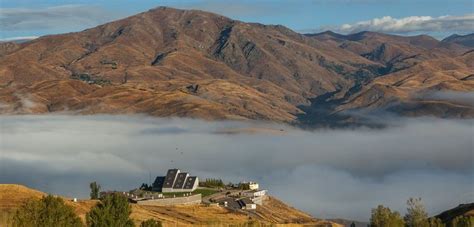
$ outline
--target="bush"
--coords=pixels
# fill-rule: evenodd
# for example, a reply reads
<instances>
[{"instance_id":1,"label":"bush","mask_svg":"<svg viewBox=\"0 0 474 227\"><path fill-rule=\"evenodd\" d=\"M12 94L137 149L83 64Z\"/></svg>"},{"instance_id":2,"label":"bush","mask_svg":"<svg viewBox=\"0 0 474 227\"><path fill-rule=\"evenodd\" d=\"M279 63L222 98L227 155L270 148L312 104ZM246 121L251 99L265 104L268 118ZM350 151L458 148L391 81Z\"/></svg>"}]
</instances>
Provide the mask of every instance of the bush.
<instances>
[{"instance_id":1,"label":"bush","mask_svg":"<svg viewBox=\"0 0 474 227\"><path fill-rule=\"evenodd\" d=\"M452 226L459 227L469 227L474 226L474 216L467 216L461 215L463 216L458 216L452 220Z\"/></svg>"},{"instance_id":2,"label":"bush","mask_svg":"<svg viewBox=\"0 0 474 227\"><path fill-rule=\"evenodd\" d=\"M39 200L29 200L18 209L15 214L13 218L13 226L22 227L28 227L32 226L41 227L49 227L53 226L62 227L77 227L84 226L80 219L75 213L72 207L65 204L62 198L51 196L53 195L49 195Z\"/></svg>"},{"instance_id":3,"label":"bush","mask_svg":"<svg viewBox=\"0 0 474 227\"><path fill-rule=\"evenodd\" d=\"M430 217L427 221L429 227L445 227L445 225L440 219L433 217L431 219Z\"/></svg>"},{"instance_id":4,"label":"bush","mask_svg":"<svg viewBox=\"0 0 474 227\"><path fill-rule=\"evenodd\" d=\"M395 211L393 213L390 209L390 208L380 205L376 208L371 210L373 211L372 212L370 222L370 226L375 227L402 227L404 226L404 222L399 213Z\"/></svg>"},{"instance_id":5,"label":"bush","mask_svg":"<svg viewBox=\"0 0 474 227\"><path fill-rule=\"evenodd\" d=\"M429 227L428 219L428 215L421 200L421 198L410 198L407 202L407 213L404 218L405 221L407 226L412 227Z\"/></svg>"},{"instance_id":6,"label":"bush","mask_svg":"<svg viewBox=\"0 0 474 227\"><path fill-rule=\"evenodd\" d=\"M104 197L99 204L96 205L86 216L87 225L91 227L104 227L113 226L126 227L130 227L134 226L133 221L129 217L131 213L131 208L128 202L128 199L122 195L118 194L111 194Z\"/></svg>"},{"instance_id":7,"label":"bush","mask_svg":"<svg viewBox=\"0 0 474 227\"><path fill-rule=\"evenodd\" d=\"M203 182L200 182L200 186L203 187L219 188L223 188L225 185L221 179L207 179Z\"/></svg>"},{"instance_id":8,"label":"bush","mask_svg":"<svg viewBox=\"0 0 474 227\"><path fill-rule=\"evenodd\" d=\"M153 219L149 219L145 221L143 221L140 225L140 227L160 227L162 226L161 222L157 221Z\"/></svg>"}]
</instances>

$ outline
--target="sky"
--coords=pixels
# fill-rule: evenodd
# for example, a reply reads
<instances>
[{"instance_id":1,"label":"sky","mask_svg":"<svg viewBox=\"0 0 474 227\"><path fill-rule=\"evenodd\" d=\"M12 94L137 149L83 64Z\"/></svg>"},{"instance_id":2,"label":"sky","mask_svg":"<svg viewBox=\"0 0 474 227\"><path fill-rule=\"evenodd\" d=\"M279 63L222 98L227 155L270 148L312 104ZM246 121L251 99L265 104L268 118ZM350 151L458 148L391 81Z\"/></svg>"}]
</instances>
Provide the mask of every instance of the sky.
<instances>
[{"instance_id":1,"label":"sky","mask_svg":"<svg viewBox=\"0 0 474 227\"><path fill-rule=\"evenodd\" d=\"M463 203L473 202L474 194L473 120L453 120L429 118L386 118L380 120L391 126L381 129L356 128L350 129L319 129L307 131L283 125L258 122L206 121L186 119L168 119L139 116L112 116L108 115L78 116L46 115L40 116L0 116L0 182L21 184L49 193L87 199L89 191L88 184L93 181L99 182L104 190L120 190L127 191L149 182L149 177L164 175L169 168L179 168L201 178L220 178L225 182L256 181L273 196L318 218L342 218L368 221L371 209L381 204L398 211L403 215L406 210L406 200L411 197L421 197L429 214L434 215ZM265 129L249 133L249 128Z\"/></svg>"},{"instance_id":2,"label":"sky","mask_svg":"<svg viewBox=\"0 0 474 227\"><path fill-rule=\"evenodd\" d=\"M182 1L156 0L33 0L0 0L0 39L5 40L21 37L32 37L50 34L78 31L107 22L135 14L159 6L167 6L185 9L197 9L214 12L229 17L247 22L257 22L265 24L280 24L302 33L309 33L330 30L342 33L353 33L366 30L405 35L428 34L438 38L442 38L454 33L465 34L474 32L474 1L470 0L324 0L243 0L239 1L221 0L186 0Z\"/></svg>"}]
</instances>

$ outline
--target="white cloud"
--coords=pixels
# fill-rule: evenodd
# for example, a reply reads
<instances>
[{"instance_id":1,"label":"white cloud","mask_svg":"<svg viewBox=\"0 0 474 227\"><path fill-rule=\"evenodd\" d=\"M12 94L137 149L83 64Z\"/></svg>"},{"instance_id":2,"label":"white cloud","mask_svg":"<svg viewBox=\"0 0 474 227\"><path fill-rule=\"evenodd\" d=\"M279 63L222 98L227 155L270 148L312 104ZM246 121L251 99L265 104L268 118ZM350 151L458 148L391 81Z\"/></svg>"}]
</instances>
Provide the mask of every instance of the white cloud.
<instances>
[{"instance_id":1,"label":"white cloud","mask_svg":"<svg viewBox=\"0 0 474 227\"><path fill-rule=\"evenodd\" d=\"M340 26L329 26L323 27L319 30L328 30L328 29L343 33L355 33L363 31L370 31L390 33L436 32L474 32L474 13L461 16L449 16L451 15L437 17L425 16L412 16L401 18L394 18L390 16L386 16L379 18L375 18L370 20L357 22L352 24L344 24Z\"/></svg>"},{"instance_id":2,"label":"white cloud","mask_svg":"<svg viewBox=\"0 0 474 227\"><path fill-rule=\"evenodd\" d=\"M424 94L420 95L421 100L422 99L433 100L444 100L465 105L473 106L474 108L474 92L466 92L446 91L437 91L435 92L431 92Z\"/></svg>"}]
</instances>

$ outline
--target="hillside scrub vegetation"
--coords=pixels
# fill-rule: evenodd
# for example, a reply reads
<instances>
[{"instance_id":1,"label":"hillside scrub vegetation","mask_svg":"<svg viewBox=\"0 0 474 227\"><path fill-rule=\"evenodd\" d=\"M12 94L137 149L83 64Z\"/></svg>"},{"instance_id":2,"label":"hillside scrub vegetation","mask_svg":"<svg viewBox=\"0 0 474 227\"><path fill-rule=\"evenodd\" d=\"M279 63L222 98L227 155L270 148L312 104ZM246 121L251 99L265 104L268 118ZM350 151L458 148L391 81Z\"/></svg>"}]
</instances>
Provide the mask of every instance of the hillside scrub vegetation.
<instances>
[{"instance_id":1,"label":"hillside scrub vegetation","mask_svg":"<svg viewBox=\"0 0 474 227\"><path fill-rule=\"evenodd\" d=\"M149 219L145 221L143 221L140 225L140 227L160 227L162 226L161 222L158 221L154 219Z\"/></svg>"},{"instance_id":2,"label":"hillside scrub vegetation","mask_svg":"<svg viewBox=\"0 0 474 227\"><path fill-rule=\"evenodd\" d=\"M101 198L101 202L91 209L91 210L86 216L86 221L88 226L93 227L121 226L122 227L130 227L134 226L133 220L129 218L132 211L127 199L127 198L119 194L111 194Z\"/></svg>"},{"instance_id":3,"label":"hillside scrub vegetation","mask_svg":"<svg viewBox=\"0 0 474 227\"><path fill-rule=\"evenodd\" d=\"M209 178L204 181L205 182L201 182L200 181L199 186L203 187L216 188L221 188L225 187L225 185L221 179L217 179Z\"/></svg>"},{"instance_id":4,"label":"hillside scrub vegetation","mask_svg":"<svg viewBox=\"0 0 474 227\"><path fill-rule=\"evenodd\" d=\"M409 198L407 201L407 212L403 218L400 215L397 211L391 211L390 208L380 205L376 208L372 210L370 221L370 226L373 227L432 227L444 227L447 225L439 219L435 217L429 218L424 206L420 198ZM452 222L453 226L459 226L453 223ZM464 218L461 222L465 222Z\"/></svg>"},{"instance_id":5,"label":"hillside scrub vegetation","mask_svg":"<svg viewBox=\"0 0 474 227\"><path fill-rule=\"evenodd\" d=\"M370 226L373 227L403 227L405 224L399 213L395 211L391 211L390 208L379 205L376 209L372 209L372 213L370 221Z\"/></svg>"},{"instance_id":6,"label":"hillside scrub vegetation","mask_svg":"<svg viewBox=\"0 0 474 227\"><path fill-rule=\"evenodd\" d=\"M22 205L16 212L13 218L13 226L18 227L29 227L33 226L40 227L49 227L53 226L62 227L80 227L84 226L84 225L74 211L73 208L65 204L64 200L62 198L49 195L39 200L29 200Z\"/></svg>"}]
</instances>

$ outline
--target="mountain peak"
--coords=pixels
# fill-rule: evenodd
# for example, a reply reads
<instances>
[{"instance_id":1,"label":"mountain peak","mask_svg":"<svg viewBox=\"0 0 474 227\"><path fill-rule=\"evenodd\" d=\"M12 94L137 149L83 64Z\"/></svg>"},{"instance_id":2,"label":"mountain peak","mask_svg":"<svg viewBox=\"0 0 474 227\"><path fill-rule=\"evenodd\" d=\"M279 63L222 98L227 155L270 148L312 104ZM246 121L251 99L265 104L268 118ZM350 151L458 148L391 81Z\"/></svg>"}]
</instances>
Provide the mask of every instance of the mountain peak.
<instances>
[{"instance_id":1,"label":"mountain peak","mask_svg":"<svg viewBox=\"0 0 474 227\"><path fill-rule=\"evenodd\" d=\"M421 62L437 58L449 59L455 56L445 50L433 51L424 47L424 42L412 42L413 38L370 32L362 32L346 36L329 31L320 34L304 36L283 26L240 22L212 13L196 10L185 10L166 7L157 7L146 12L75 33L46 36L18 46L4 46L0 53L0 85L2 89L0 100L6 107L0 109L1 113L42 113L68 110L80 113L139 113L162 116L198 117L208 119L260 119L289 122L295 121L303 112L302 106L308 105L313 98L336 92L349 104L343 107L347 109L373 105L371 101L385 93L405 98L409 94L397 94L396 81L378 89L370 89L376 78L420 64L417 70L423 70ZM454 78L451 87L466 88L465 81ZM35 106L23 105L22 96L34 98ZM460 72L468 71L464 63L451 64ZM416 90L425 83L410 83ZM381 99L380 106L394 99ZM352 99L364 94L368 94L360 99ZM367 88L360 88L362 80ZM438 71L429 74L439 75ZM436 67L426 69L434 71Z\"/></svg>"}]
</instances>

